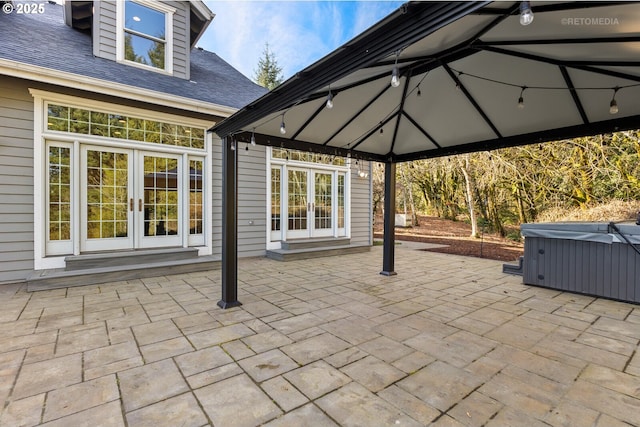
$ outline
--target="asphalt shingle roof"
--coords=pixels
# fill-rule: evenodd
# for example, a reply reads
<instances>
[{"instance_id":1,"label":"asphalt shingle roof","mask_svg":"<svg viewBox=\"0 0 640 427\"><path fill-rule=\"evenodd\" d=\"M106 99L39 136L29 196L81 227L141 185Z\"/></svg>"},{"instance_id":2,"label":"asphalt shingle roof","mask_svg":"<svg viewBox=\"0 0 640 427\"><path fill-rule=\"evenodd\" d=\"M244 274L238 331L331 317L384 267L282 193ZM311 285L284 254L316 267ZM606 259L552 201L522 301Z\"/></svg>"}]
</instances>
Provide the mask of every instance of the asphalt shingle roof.
<instances>
[{"instance_id":1,"label":"asphalt shingle roof","mask_svg":"<svg viewBox=\"0 0 640 427\"><path fill-rule=\"evenodd\" d=\"M93 56L91 35L72 29L63 23L63 6L46 3L44 14L34 14L0 13L0 58L76 74L150 90L189 98L209 103L235 108L240 108L266 93L266 89L254 83L214 53L198 48L191 50L191 81L150 71Z\"/></svg>"}]
</instances>

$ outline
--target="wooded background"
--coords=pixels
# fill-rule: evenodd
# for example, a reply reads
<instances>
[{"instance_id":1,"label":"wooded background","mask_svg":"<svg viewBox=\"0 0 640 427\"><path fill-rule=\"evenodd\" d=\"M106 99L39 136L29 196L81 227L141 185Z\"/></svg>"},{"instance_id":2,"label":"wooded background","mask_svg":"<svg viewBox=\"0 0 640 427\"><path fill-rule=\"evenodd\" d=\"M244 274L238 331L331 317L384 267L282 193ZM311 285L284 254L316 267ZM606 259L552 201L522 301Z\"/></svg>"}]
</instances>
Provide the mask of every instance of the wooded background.
<instances>
[{"instance_id":1,"label":"wooded background","mask_svg":"<svg viewBox=\"0 0 640 427\"><path fill-rule=\"evenodd\" d=\"M478 235L480 226L507 237L509 227L529 222L564 220L590 220L613 221L635 219L640 208L640 131L629 131L609 134L453 156L397 164L397 212L409 214L416 225L419 214L468 221L472 224L472 235ZM375 213L382 211L384 196L384 166L378 163L373 170L373 200ZM588 215L595 210L600 213L598 218ZM512 232L514 240L520 237L518 232Z\"/></svg>"}]
</instances>

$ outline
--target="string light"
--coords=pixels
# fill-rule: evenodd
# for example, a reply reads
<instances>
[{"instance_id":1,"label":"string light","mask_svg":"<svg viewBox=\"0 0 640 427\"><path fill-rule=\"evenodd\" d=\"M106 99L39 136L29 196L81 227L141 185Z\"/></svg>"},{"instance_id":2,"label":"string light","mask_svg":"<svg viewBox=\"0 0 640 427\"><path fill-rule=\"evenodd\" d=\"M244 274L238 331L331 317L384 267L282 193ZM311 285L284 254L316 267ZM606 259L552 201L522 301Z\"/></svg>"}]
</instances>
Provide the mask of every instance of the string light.
<instances>
[{"instance_id":1,"label":"string light","mask_svg":"<svg viewBox=\"0 0 640 427\"><path fill-rule=\"evenodd\" d=\"M629 88L640 87L640 83L635 83L623 86L607 87L577 87L555 86L526 86L497 80L477 75L465 73L456 70L452 70L458 73L458 76L465 74L470 77L489 82L505 86L521 88L520 96L518 99L517 107L521 109L524 108L524 101L523 94L524 90L551 90L558 91L562 90L575 92L582 91L595 91L612 90L614 93L609 105L609 111L612 115L618 113L618 105L615 98L618 91ZM456 81L456 87L459 88L459 81Z\"/></svg>"},{"instance_id":2,"label":"string light","mask_svg":"<svg viewBox=\"0 0 640 427\"><path fill-rule=\"evenodd\" d=\"M250 142L252 146L256 146L255 133L255 127L252 131L252 133L251 137Z\"/></svg>"},{"instance_id":3,"label":"string light","mask_svg":"<svg viewBox=\"0 0 640 427\"><path fill-rule=\"evenodd\" d=\"M418 83L417 90L417 97L421 97L421 91L420 86Z\"/></svg>"},{"instance_id":4,"label":"string light","mask_svg":"<svg viewBox=\"0 0 640 427\"><path fill-rule=\"evenodd\" d=\"M520 109L524 109L525 105L524 104L523 94L525 90L528 87L524 86L521 89L520 95L518 101L517 107Z\"/></svg>"},{"instance_id":5,"label":"string light","mask_svg":"<svg viewBox=\"0 0 640 427\"><path fill-rule=\"evenodd\" d=\"M236 147L235 145L235 141L232 137L231 142L230 149L231 151L235 151Z\"/></svg>"},{"instance_id":6,"label":"string light","mask_svg":"<svg viewBox=\"0 0 640 427\"><path fill-rule=\"evenodd\" d=\"M615 99L616 94L619 89L619 87L615 87L612 99L610 103L609 113L613 115L613 114L617 114L619 110L618 109L617 101Z\"/></svg>"},{"instance_id":7,"label":"string light","mask_svg":"<svg viewBox=\"0 0 640 427\"><path fill-rule=\"evenodd\" d=\"M534 19L534 16L529 1L522 1L520 5L520 24L524 26L526 26L532 23Z\"/></svg>"},{"instance_id":8,"label":"string light","mask_svg":"<svg viewBox=\"0 0 640 427\"><path fill-rule=\"evenodd\" d=\"M286 129L284 119L284 113L282 116L282 119L280 127L280 132L282 135L286 134Z\"/></svg>"},{"instance_id":9,"label":"string light","mask_svg":"<svg viewBox=\"0 0 640 427\"><path fill-rule=\"evenodd\" d=\"M333 100L333 95L330 88L329 87L329 91L326 102L326 108L328 109L332 109L334 105Z\"/></svg>"},{"instance_id":10,"label":"string light","mask_svg":"<svg viewBox=\"0 0 640 427\"><path fill-rule=\"evenodd\" d=\"M399 72L397 65L399 54L399 50L396 54L396 56L394 66L392 70L391 85L393 87L397 87L400 85Z\"/></svg>"}]
</instances>

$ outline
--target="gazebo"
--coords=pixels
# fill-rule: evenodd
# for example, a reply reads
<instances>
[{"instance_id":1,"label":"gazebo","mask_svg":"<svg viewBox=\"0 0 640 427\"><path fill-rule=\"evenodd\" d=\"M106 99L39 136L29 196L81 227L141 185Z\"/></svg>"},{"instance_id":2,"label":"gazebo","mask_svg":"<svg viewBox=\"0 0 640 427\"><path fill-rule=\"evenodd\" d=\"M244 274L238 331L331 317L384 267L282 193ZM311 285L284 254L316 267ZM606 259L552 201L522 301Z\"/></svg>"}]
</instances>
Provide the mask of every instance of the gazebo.
<instances>
[{"instance_id":1,"label":"gazebo","mask_svg":"<svg viewBox=\"0 0 640 427\"><path fill-rule=\"evenodd\" d=\"M385 180L383 264L381 274L394 275L395 164L399 162L640 128L640 5L635 2L522 2L409 2L361 34L212 128L223 141L223 215L222 298L218 305L223 308L238 306L237 289L237 152L231 148L240 142L324 153L385 163Z\"/></svg>"}]
</instances>

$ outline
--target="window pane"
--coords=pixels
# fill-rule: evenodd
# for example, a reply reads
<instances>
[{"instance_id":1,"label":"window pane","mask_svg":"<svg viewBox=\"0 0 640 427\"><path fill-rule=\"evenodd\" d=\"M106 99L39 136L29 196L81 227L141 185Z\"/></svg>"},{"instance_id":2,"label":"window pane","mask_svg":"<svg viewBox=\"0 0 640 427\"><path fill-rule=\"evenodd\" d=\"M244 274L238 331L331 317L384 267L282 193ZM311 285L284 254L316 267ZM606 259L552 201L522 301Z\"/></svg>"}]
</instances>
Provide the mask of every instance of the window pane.
<instances>
[{"instance_id":1,"label":"window pane","mask_svg":"<svg viewBox=\"0 0 640 427\"><path fill-rule=\"evenodd\" d=\"M156 68L163 69L165 68L165 46L163 42L159 42L135 35L127 33L125 36L125 59L131 61L152 66Z\"/></svg>"},{"instance_id":2,"label":"window pane","mask_svg":"<svg viewBox=\"0 0 640 427\"><path fill-rule=\"evenodd\" d=\"M191 235L202 234L203 230L203 162L199 160L190 160L190 221L189 232Z\"/></svg>"},{"instance_id":3,"label":"window pane","mask_svg":"<svg viewBox=\"0 0 640 427\"><path fill-rule=\"evenodd\" d=\"M130 140L201 149L205 149L204 129L173 124L168 122L152 121L126 115L86 110L80 108L68 107L50 104L48 108L47 129L52 130ZM91 163L91 167L98 167ZM55 160L50 164L56 164Z\"/></svg>"},{"instance_id":4,"label":"window pane","mask_svg":"<svg viewBox=\"0 0 640 427\"><path fill-rule=\"evenodd\" d=\"M280 212L281 206L281 196L280 192L281 186L281 170L278 168L272 168L271 173L271 231L279 231L281 228L281 216Z\"/></svg>"},{"instance_id":5,"label":"window pane","mask_svg":"<svg viewBox=\"0 0 640 427\"><path fill-rule=\"evenodd\" d=\"M49 230L49 241L69 240L70 238L70 188L71 183L70 164L70 148L51 146L49 148L49 174L48 178L49 194L48 214Z\"/></svg>"},{"instance_id":6,"label":"window pane","mask_svg":"<svg viewBox=\"0 0 640 427\"><path fill-rule=\"evenodd\" d=\"M165 15L161 12L130 1L125 2L125 28L144 34L164 40L165 34Z\"/></svg>"}]
</instances>

